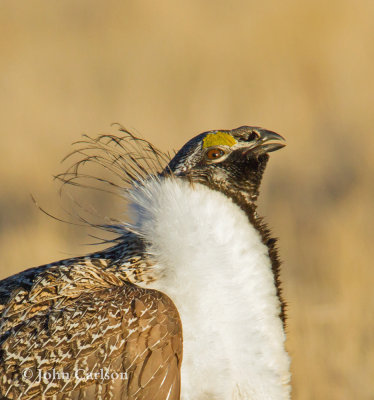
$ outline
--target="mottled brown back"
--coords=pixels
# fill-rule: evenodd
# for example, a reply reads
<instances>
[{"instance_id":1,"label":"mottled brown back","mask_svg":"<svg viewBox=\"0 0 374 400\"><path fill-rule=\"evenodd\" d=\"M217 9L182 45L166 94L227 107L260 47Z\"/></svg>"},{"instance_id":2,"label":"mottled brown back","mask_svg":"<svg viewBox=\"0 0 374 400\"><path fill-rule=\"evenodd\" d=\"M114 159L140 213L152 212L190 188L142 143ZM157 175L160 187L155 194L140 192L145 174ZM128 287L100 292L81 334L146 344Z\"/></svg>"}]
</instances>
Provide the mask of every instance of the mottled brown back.
<instances>
[{"instance_id":1,"label":"mottled brown back","mask_svg":"<svg viewBox=\"0 0 374 400\"><path fill-rule=\"evenodd\" d=\"M127 258L120 266L106 259L84 257L65 261L29 270L0 282L0 398L7 399L82 399L118 399L135 400L148 399L163 400L180 398L180 369L182 358L182 330L178 312L170 299L165 295L155 290L143 289L130 282L122 267L126 264L126 271L131 270L131 259ZM136 259L139 264L142 260Z\"/></svg>"}]
</instances>

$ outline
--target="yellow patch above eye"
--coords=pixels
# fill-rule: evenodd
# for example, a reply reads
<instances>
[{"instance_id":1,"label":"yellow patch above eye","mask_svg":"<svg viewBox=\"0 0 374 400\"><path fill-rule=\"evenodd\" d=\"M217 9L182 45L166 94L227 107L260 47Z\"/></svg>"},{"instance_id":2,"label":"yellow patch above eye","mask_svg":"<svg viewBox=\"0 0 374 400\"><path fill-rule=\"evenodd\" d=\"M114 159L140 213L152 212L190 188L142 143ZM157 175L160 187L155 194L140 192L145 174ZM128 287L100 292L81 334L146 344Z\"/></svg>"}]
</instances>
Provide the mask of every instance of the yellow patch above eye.
<instances>
[{"instance_id":1,"label":"yellow patch above eye","mask_svg":"<svg viewBox=\"0 0 374 400\"><path fill-rule=\"evenodd\" d=\"M219 132L207 134L203 140L203 148L206 148L214 146L225 145L230 146L230 147L236 144L238 142L229 134L221 131L217 131Z\"/></svg>"}]
</instances>

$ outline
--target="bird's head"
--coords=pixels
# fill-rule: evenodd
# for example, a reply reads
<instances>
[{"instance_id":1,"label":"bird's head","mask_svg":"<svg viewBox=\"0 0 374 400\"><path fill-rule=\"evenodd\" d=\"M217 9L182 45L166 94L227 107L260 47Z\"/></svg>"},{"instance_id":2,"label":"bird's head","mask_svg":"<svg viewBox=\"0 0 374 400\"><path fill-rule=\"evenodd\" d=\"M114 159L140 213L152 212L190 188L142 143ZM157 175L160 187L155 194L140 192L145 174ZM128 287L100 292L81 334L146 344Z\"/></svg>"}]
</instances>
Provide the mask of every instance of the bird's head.
<instances>
[{"instance_id":1,"label":"bird's head","mask_svg":"<svg viewBox=\"0 0 374 400\"><path fill-rule=\"evenodd\" d=\"M243 126L236 129L211 131L198 135L185 144L170 162L163 174L171 173L175 176L206 185L212 189L221 191L234 198L239 198L247 203L254 204L257 198L259 187L265 167L269 157L268 153L279 149L285 146L283 138L274 132L251 126Z\"/></svg>"}]
</instances>

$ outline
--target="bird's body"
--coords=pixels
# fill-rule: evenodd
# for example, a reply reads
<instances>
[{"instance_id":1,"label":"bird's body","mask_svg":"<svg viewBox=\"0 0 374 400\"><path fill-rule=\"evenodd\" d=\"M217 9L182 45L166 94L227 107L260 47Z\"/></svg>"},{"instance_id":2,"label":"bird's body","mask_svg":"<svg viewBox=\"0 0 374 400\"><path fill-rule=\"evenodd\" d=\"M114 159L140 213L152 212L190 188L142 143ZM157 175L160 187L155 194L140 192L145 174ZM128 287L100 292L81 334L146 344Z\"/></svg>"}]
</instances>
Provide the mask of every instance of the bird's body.
<instances>
[{"instance_id":1,"label":"bird's body","mask_svg":"<svg viewBox=\"0 0 374 400\"><path fill-rule=\"evenodd\" d=\"M128 194L133 221L131 226L123 227L119 244L103 252L63 261L32 269L6 279L0 283L0 398L10 399L33 398L71 398L140 400L289 399L289 360L284 348L283 314L278 285L278 263L273 239L255 212L258 188L271 146L268 139L278 139L272 132L243 127L232 131L215 131L200 135L187 144L175 157L162 174L134 183ZM228 181L229 174L235 182L232 186Z\"/></svg>"},{"instance_id":2,"label":"bird's body","mask_svg":"<svg viewBox=\"0 0 374 400\"><path fill-rule=\"evenodd\" d=\"M200 184L190 185L187 181L167 180L162 182L152 182L140 189L134 196L141 215L137 227L148 243L148 252L156 262L158 278L148 286L167 294L177 307L184 327L183 343L182 392L184 400L203 399L202 392L208 399L258 399L262 398L285 399L287 391L284 385L288 380L288 358L284 351L284 336L282 323L279 317L280 307L274 284L274 280L267 248L262 242L259 232L249 223L245 212L220 192L213 191ZM242 393L243 397L234 397L233 393Z\"/></svg>"}]
</instances>

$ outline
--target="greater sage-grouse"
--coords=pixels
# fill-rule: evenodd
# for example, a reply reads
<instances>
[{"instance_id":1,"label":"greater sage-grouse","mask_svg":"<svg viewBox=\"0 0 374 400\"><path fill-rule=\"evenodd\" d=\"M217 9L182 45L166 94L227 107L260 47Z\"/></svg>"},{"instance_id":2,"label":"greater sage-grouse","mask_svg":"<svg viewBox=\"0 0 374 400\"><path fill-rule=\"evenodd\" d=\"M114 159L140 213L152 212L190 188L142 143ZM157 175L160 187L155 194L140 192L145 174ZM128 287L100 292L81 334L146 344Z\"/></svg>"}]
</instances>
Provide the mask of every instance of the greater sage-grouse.
<instances>
[{"instance_id":1,"label":"greater sage-grouse","mask_svg":"<svg viewBox=\"0 0 374 400\"><path fill-rule=\"evenodd\" d=\"M188 141L166 166L155 173L163 155L149 143L133 136L125 130L123 137L105 135L92 142L103 149L105 138L119 146L111 152L111 160L101 160L104 166L112 166L131 186L125 192L134 221L105 227L117 233L115 243L106 250L81 257L67 259L25 271L0 281L0 399L88 399L169 400L290 399L289 359L284 347L284 315L278 276L279 263L274 239L255 210L261 179L270 153L284 146L282 137L274 132L255 127L244 126L236 129L205 132ZM141 146L140 154L136 154L135 148L134 143Z\"/></svg>"}]
</instances>

